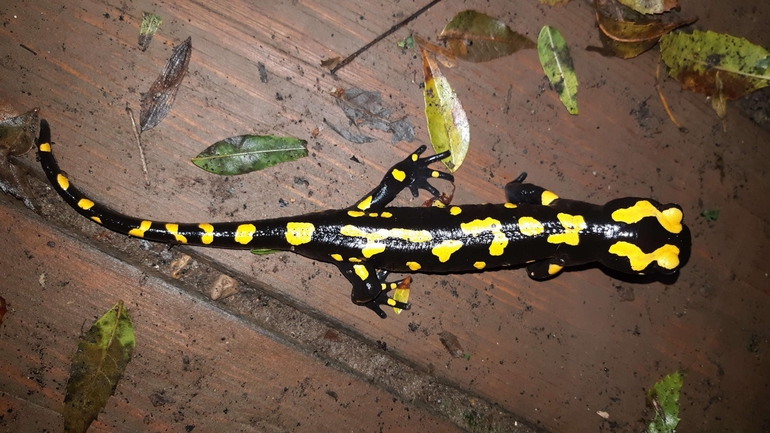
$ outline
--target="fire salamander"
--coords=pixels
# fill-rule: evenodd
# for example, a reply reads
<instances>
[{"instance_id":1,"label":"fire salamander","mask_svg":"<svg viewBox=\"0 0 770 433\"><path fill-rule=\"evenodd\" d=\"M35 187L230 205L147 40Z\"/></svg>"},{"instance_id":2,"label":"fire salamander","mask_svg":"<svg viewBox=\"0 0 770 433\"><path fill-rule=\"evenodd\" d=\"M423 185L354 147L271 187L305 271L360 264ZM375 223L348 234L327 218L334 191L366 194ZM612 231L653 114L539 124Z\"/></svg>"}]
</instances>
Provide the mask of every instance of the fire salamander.
<instances>
[{"instance_id":1,"label":"fire salamander","mask_svg":"<svg viewBox=\"0 0 770 433\"><path fill-rule=\"evenodd\" d=\"M569 266L597 262L611 269L632 274L674 273L678 270L690 253L690 232L682 222L683 213L680 206L673 204L662 205L652 199L631 197L615 199L604 205L564 199L541 187L523 182L526 172L505 186L507 203L410 208L386 206L406 187L417 197L420 188L438 196L438 190L428 183L429 178L453 181L453 175L427 168L430 164L447 157L448 152L420 159L425 145L391 168L379 185L349 208L316 212L298 216L254 221L211 223L179 223L159 222L126 216L92 200L73 186L58 166L52 153L48 123L42 120L38 145L42 168L56 191L80 214L111 230L134 237L161 242L233 249L268 249L292 251L312 259L335 264L352 284L352 302L373 309L382 319L386 316L380 306L408 309L410 304L392 299L388 294L398 284L384 281L388 271L403 272L453 273L503 268L526 264L529 276L537 280L553 277Z\"/></svg>"}]
</instances>

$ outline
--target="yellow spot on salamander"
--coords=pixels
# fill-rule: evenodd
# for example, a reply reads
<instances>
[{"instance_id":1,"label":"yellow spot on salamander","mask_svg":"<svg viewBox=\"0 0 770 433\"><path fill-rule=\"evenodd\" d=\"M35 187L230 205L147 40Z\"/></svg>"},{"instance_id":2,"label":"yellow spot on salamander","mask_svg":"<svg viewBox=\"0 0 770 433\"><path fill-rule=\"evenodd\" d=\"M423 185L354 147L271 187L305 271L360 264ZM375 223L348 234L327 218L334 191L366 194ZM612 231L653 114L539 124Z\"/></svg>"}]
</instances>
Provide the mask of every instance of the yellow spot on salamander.
<instances>
[{"instance_id":1,"label":"yellow spot on salamander","mask_svg":"<svg viewBox=\"0 0 770 433\"><path fill-rule=\"evenodd\" d=\"M458 240L445 240L440 244L433 248L431 251L434 255L438 257L439 261L443 263L448 261L451 255L462 247L462 242Z\"/></svg>"},{"instance_id":2,"label":"yellow spot on salamander","mask_svg":"<svg viewBox=\"0 0 770 433\"><path fill-rule=\"evenodd\" d=\"M128 235L141 238L144 237L144 233L151 227L152 223L151 221L144 220L140 223L140 227L132 229L128 232Z\"/></svg>"},{"instance_id":3,"label":"yellow spot on salamander","mask_svg":"<svg viewBox=\"0 0 770 433\"><path fill-rule=\"evenodd\" d=\"M343 257L339 254L338 254L334 253L336 254L331 254L331 257L336 261L343 261Z\"/></svg>"},{"instance_id":4,"label":"yellow spot on salamander","mask_svg":"<svg viewBox=\"0 0 770 433\"><path fill-rule=\"evenodd\" d=\"M96 222L100 224L102 224L102 222L100 218L96 216L92 216L91 219Z\"/></svg>"},{"instance_id":5,"label":"yellow spot on salamander","mask_svg":"<svg viewBox=\"0 0 770 433\"><path fill-rule=\"evenodd\" d=\"M168 223L165 227L168 232L174 236L177 242L185 244L187 243L187 241L186 237L178 233L179 228L178 224L174 224Z\"/></svg>"},{"instance_id":6,"label":"yellow spot on salamander","mask_svg":"<svg viewBox=\"0 0 770 433\"><path fill-rule=\"evenodd\" d=\"M378 213L369 213L368 216L371 217L378 217Z\"/></svg>"},{"instance_id":7,"label":"yellow spot on salamander","mask_svg":"<svg viewBox=\"0 0 770 433\"><path fill-rule=\"evenodd\" d=\"M77 205L82 209L87 210L91 209L95 204L94 202L88 199L83 198L79 200Z\"/></svg>"},{"instance_id":8,"label":"yellow spot on salamander","mask_svg":"<svg viewBox=\"0 0 770 433\"><path fill-rule=\"evenodd\" d=\"M354 270L355 272L362 281L365 281L369 276L369 272L365 265L356 264L358 265L354 265Z\"/></svg>"},{"instance_id":9,"label":"yellow spot on salamander","mask_svg":"<svg viewBox=\"0 0 770 433\"><path fill-rule=\"evenodd\" d=\"M361 217L365 215L365 212L360 211L356 211L350 210L352 211L348 211L348 215L352 217Z\"/></svg>"},{"instance_id":10,"label":"yellow spot on salamander","mask_svg":"<svg viewBox=\"0 0 770 433\"><path fill-rule=\"evenodd\" d=\"M361 210L367 210L371 205L372 200L373 198L372 196L368 196L360 202L358 203L357 208Z\"/></svg>"},{"instance_id":11,"label":"yellow spot on salamander","mask_svg":"<svg viewBox=\"0 0 770 433\"><path fill-rule=\"evenodd\" d=\"M351 257L347 260L352 263L360 263L363 261L359 258L353 257Z\"/></svg>"},{"instance_id":12,"label":"yellow spot on salamander","mask_svg":"<svg viewBox=\"0 0 770 433\"><path fill-rule=\"evenodd\" d=\"M417 271L421 269L421 265L419 263L411 261L405 263L410 270L414 271Z\"/></svg>"},{"instance_id":13,"label":"yellow spot on salamander","mask_svg":"<svg viewBox=\"0 0 770 433\"><path fill-rule=\"evenodd\" d=\"M395 179L400 182L404 181L406 177L406 173L403 171L394 168L391 173L394 179Z\"/></svg>"},{"instance_id":14,"label":"yellow spot on salamander","mask_svg":"<svg viewBox=\"0 0 770 433\"><path fill-rule=\"evenodd\" d=\"M201 242L206 245L213 243L214 236L213 235L214 229L213 225L206 223L201 223L197 226L202 229L204 233L201 236Z\"/></svg>"},{"instance_id":15,"label":"yellow spot on salamander","mask_svg":"<svg viewBox=\"0 0 770 433\"><path fill-rule=\"evenodd\" d=\"M392 213L388 212L383 212L379 215L383 218L390 218L392 217Z\"/></svg>"},{"instance_id":16,"label":"yellow spot on salamander","mask_svg":"<svg viewBox=\"0 0 770 433\"><path fill-rule=\"evenodd\" d=\"M368 243L362 250L362 255L366 258L370 258L374 255L383 252L386 248L385 244L379 243Z\"/></svg>"},{"instance_id":17,"label":"yellow spot on salamander","mask_svg":"<svg viewBox=\"0 0 770 433\"><path fill-rule=\"evenodd\" d=\"M573 216L565 213L558 213L557 217L561 223L565 231L564 233L555 234L551 235L547 238L547 242L554 244L564 243L568 245L575 246L579 244L579 232L587 228L587 224L582 216L578 215Z\"/></svg>"},{"instance_id":18,"label":"yellow spot on salamander","mask_svg":"<svg viewBox=\"0 0 770 433\"><path fill-rule=\"evenodd\" d=\"M542 193L541 198L541 203L546 206L549 205L555 200L559 198L556 194L550 191L546 190Z\"/></svg>"},{"instance_id":19,"label":"yellow spot on salamander","mask_svg":"<svg viewBox=\"0 0 770 433\"><path fill-rule=\"evenodd\" d=\"M502 226L500 221L489 217L485 218L487 219L481 220L477 219L467 223L461 223L460 227L463 233L476 237L481 234L488 231L492 233L494 237L489 247L489 253L493 256L501 256L508 244L508 239L505 234L501 231Z\"/></svg>"},{"instance_id":20,"label":"yellow spot on salamander","mask_svg":"<svg viewBox=\"0 0 770 433\"><path fill-rule=\"evenodd\" d=\"M456 206L452 206L449 211L451 215L455 216L460 214L462 212L462 208Z\"/></svg>"},{"instance_id":21,"label":"yellow spot on salamander","mask_svg":"<svg viewBox=\"0 0 770 433\"><path fill-rule=\"evenodd\" d=\"M239 243L245 245L251 242L256 231L256 227L252 224L240 224L236 229L234 240Z\"/></svg>"},{"instance_id":22,"label":"yellow spot on salamander","mask_svg":"<svg viewBox=\"0 0 770 433\"><path fill-rule=\"evenodd\" d=\"M631 269L635 271L642 271L653 261L657 261L657 264L663 268L671 270L675 269L679 264L679 254L680 250L675 246L667 244L657 249L651 253L645 253L636 245L623 241L618 241L609 248L610 253L623 257L627 257L630 261Z\"/></svg>"},{"instance_id":23,"label":"yellow spot on salamander","mask_svg":"<svg viewBox=\"0 0 770 433\"><path fill-rule=\"evenodd\" d=\"M312 223L296 222L288 222L285 236L288 243L295 246L305 244L310 242L315 229L314 225Z\"/></svg>"},{"instance_id":24,"label":"yellow spot on salamander","mask_svg":"<svg viewBox=\"0 0 770 433\"><path fill-rule=\"evenodd\" d=\"M519 231L523 234L527 236L535 236L540 234L544 232L544 227L541 222L531 217L521 217L518 221L518 225Z\"/></svg>"},{"instance_id":25,"label":"yellow spot on salamander","mask_svg":"<svg viewBox=\"0 0 770 433\"><path fill-rule=\"evenodd\" d=\"M486 263L482 261L478 261L473 264L474 268L478 269L480 270L485 268L486 267Z\"/></svg>"},{"instance_id":26,"label":"yellow spot on salamander","mask_svg":"<svg viewBox=\"0 0 770 433\"><path fill-rule=\"evenodd\" d=\"M512 209L517 208L517 205L512 203L505 203L504 206L505 208Z\"/></svg>"},{"instance_id":27,"label":"yellow spot on salamander","mask_svg":"<svg viewBox=\"0 0 770 433\"><path fill-rule=\"evenodd\" d=\"M682 232L682 212L679 208L672 207L661 212L653 204L646 200L640 200L632 207L623 209L619 209L613 212L611 216L614 221L623 222L629 224L635 223L646 217L656 217L661 226L668 231L676 234Z\"/></svg>"},{"instance_id":28,"label":"yellow spot on salamander","mask_svg":"<svg viewBox=\"0 0 770 433\"><path fill-rule=\"evenodd\" d=\"M438 171L432 171L431 173L431 177L434 178L438 178L440 176L440 172Z\"/></svg>"},{"instance_id":29,"label":"yellow spot on salamander","mask_svg":"<svg viewBox=\"0 0 770 433\"><path fill-rule=\"evenodd\" d=\"M561 271L563 268L564 267L556 264L549 264L548 270L548 274L550 275L554 275Z\"/></svg>"},{"instance_id":30,"label":"yellow spot on salamander","mask_svg":"<svg viewBox=\"0 0 770 433\"><path fill-rule=\"evenodd\" d=\"M43 143L39 145L39 150L42 152L51 152L51 147L49 143Z\"/></svg>"},{"instance_id":31,"label":"yellow spot on salamander","mask_svg":"<svg viewBox=\"0 0 770 433\"><path fill-rule=\"evenodd\" d=\"M58 174L57 177L57 182L61 189L66 191L69 187L69 182L67 178L67 177L62 174Z\"/></svg>"},{"instance_id":32,"label":"yellow spot on salamander","mask_svg":"<svg viewBox=\"0 0 770 433\"><path fill-rule=\"evenodd\" d=\"M419 156L416 154L412 154L411 156L411 160L414 162L416 162L418 160Z\"/></svg>"}]
</instances>

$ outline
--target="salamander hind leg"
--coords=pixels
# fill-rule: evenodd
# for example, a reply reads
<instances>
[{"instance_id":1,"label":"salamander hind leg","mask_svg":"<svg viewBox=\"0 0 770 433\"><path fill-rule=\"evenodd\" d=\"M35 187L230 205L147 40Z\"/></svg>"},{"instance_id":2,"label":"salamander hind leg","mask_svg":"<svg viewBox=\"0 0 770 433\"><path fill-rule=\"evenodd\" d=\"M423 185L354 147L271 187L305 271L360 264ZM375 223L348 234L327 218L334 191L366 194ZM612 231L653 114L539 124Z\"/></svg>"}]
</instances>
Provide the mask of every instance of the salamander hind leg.
<instances>
[{"instance_id":1,"label":"salamander hind leg","mask_svg":"<svg viewBox=\"0 0 770 433\"><path fill-rule=\"evenodd\" d=\"M388 296L388 293L399 286L397 282L384 282L387 272L377 272L372 266L360 263L355 264L349 263L338 264L339 269L352 284L351 299L354 304L366 307L375 312L379 317L385 319L387 316L380 306L387 306L405 310L411 309L411 305L408 303L397 301Z\"/></svg>"},{"instance_id":2,"label":"salamander hind leg","mask_svg":"<svg viewBox=\"0 0 770 433\"><path fill-rule=\"evenodd\" d=\"M418 196L420 189L424 189L435 196L439 196L439 191L427 181L433 178L451 181L455 180L451 174L431 169L427 167L433 163L449 156L449 151L423 158L418 157L427 149L423 144L406 158L390 168L378 186L354 205L350 207L350 211L361 212L378 212L385 208L401 191L408 188L414 197Z\"/></svg>"},{"instance_id":3,"label":"salamander hind leg","mask_svg":"<svg viewBox=\"0 0 770 433\"><path fill-rule=\"evenodd\" d=\"M554 201L558 199L558 196L552 192L542 187L528 183L523 183L527 176L525 171L514 180L508 183L505 187L506 198L509 203L519 204L520 203L550 206Z\"/></svg>"},{"instance_id":4,"label":"salamander hind leg","mask_svg":"<svg viewBox=\"0 0 770 433\"><path fill-rule=\"evenodd\" d=\"M555 277L560 273L566 265L566 261L562 258L549 258L530 263L527 267L527 273L532 279L540 281Z\"/></svg>"}]
</instances>

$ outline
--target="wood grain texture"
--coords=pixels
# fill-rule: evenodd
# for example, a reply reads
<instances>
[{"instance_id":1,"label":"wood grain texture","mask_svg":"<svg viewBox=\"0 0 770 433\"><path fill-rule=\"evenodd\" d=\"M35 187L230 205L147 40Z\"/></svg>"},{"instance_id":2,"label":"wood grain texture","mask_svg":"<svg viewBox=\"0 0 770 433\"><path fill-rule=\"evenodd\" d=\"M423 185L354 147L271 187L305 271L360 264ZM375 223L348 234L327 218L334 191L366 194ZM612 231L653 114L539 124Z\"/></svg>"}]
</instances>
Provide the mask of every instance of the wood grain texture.
<instances>
[{"instance_id":1,"label":"wood grain texture","mask_svg":"<svg viewBox=\"0 0 770 433\"><path fill-rule=\"evenodd\" d=\"M589 4L579 1L554 9L532 2L442 2L331 78L319 65L324 58L347 55L422 5L416 2L248 1L75 2L35 1L0 7L0 65L4 95L21 110L38 105L52 126L57 158L76 186L125 213L161 220L234 220L281 216L349 205L372 188L389 166L415 148L417 143L390 144L387 134L366 131L381 141L367 145L349 144L324 126L324 118L341 125L346 121L329 93L338 86L382 91L385 102L413 120L419 141L428 142L422 113L421 66L417 52L398 49L394 43L412 31L433 37L458 10L476 7L534 38L544 23L558 28L568 41L580 80L580 117L569 116L545 81L534 50L484 64L464 64L445 72L469 114L472 148L456 179L455 203L501 202L503 185L525 170L531 180L566 197L601 202L620 196L638 195L681 204L693 234L693 256L675 284L631 284L611 278L597 269L567 273L547 283L531 282L521 270L459 275L417 275L412 287L413 310L384 321L348 302L348 284L334 267L286 254L258 257L236 252L198 249L196 253L291 305L367 343L386 342L390 355L549 431L637 430L644 414L644 389L674 369L688 370L680 431L756 431L770 425L764 402L768 398L770 288L766 256L770 243L767 199L770 134L731 110L726 134L707 101L667 81L664 86L670 105L690 133L682 135L667 119L653 87L657 57L653 52L629 61L603 58L582 49L599 43ZM87 258L88 247L79 244L56 255L40 246L32 255L52 253L5 273L15 279L45 271L54 282L80 279L89 289L87 300L62 288L30 298L12 278L0 283L2 296L19 295L18 308L35 308L40 317L66 313L70 322L65 341L51 321L28 327L35 337L16 336L13 344L28 345L10 377L25 378L36 365L56 365L55 379L45 379L46 395L25 396L35 383L15 384L0 402L55 412L66 368L66 353L83 317L99 314L95 300L104 297L107 309L115 294L134 301L147 323L158 323L180 335L145 335L146 344L166 353L141 367L166 389L193 386L198 376L163 367L162 359L177 361L191 338L183 310L194 308L207 318L196 345L201 357L231 348L217 339L238 331L239 369L217 371L208 363L206 381L229 380L228 396L261 392L266 376L245 369L260 369L261 344L272 344L276 362L288 362L292 349L273 343L242 343L253 336L240 320L187 296L155 295L152 301L114 275L118 262L99 268L108 258ZM247 176L220 178L207 175L188 163L191 156L221 138L250 132L292 135L309 141L310 158ZM152 185L146 189L124 105L138 106L139 94L150 86L174 45L192 35L193 57L173 110L160 126L143 135ZM770 4L740 0L728 3L683 1L683 9L701 18L700 25L770 45L763 27L770 17ZM26 226L18 210L0 238L32 249L46 226ZM302 377L312 377L315 391L324 390L318 367L306 359L294 371L269 373L298 393ZM114 408L128 419L161 417L172 426L172 415L149 409L144 397L116 400ZM163 16L164 24L144 54L135 44L142 12L148 10ZM470 359L451 359L437 337L442 330L456 334ZM210 400L184 416L199 425L224 405ZM321 391L313 410L325 420L343 416ZM710 224L697 216L703 209L720 209L719 221ZM120 292L106 293L97 282L110 277ZM249 398L248 408L265 412L264 398ZM289 412L276 429L282 431L301 414ZM132 430L117 421L106 421L103 430ZM257 61L266 65L269 82L260 82ZM5 346L12 316L10 312L0 332ZM442 421L423 414L427 426L440 426ZM16 257L5 250L0 253L3 266ZM396 200L401 205L420 204L405 195ZM158 318L155 307L180 315ZM412 425L401 413L394 428ZM41 175L32 157L23 163ZM608 411L612 425L594 413ZM242 390L237 375L250 381Z\"/></svg>"}]
</instances>

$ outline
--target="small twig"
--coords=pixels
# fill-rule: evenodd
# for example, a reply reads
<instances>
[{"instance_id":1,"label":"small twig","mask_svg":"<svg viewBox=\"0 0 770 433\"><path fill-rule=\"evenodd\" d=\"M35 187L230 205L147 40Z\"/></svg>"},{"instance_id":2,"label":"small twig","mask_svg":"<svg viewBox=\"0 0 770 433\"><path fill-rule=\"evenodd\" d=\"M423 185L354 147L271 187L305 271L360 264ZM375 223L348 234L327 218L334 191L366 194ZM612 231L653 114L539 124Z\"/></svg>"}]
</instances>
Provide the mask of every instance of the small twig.
<instances>
[{"instance_id":1,"label":"small twig","mask_svg":"<svg viewBox=\"0 0 770 433\"><path fill-rule=\"evenodd\" d=\"M660 66L661 62L660 59L657 65L656 74L656 81L655 86L660 99L665 110L667 114L672 122L679 130L679 131L684 133L688 132L687 128L678 123L670 109L664 96L662 90L660 83Z\"/></svg>"},{"instance_id":2,"label":"small twig","mask_svg":"<svg viewBox=\"0 0 770 433\"><path fill-rule=\"evenodd\" d=\"M130 107L126 104L126 111L130 118L132 123L132 129L134 133L138 148L144 174L146 187L150 187L150 182L146 162L140 135L133 114L133 112Z\"/></svg>"},{"instance_id":3,"label":"small twig","mask_svg":"<svg viewBox=\"0 0 770 433\"><path fill-rule=\"evenodd\" d=\"M335 74L337 71L351 62L358 56L380 41L393 33L413 20L436 4L442 0L434 0L416 12L399 23L393 26L387 31L377 37L360 49L347 57L331 70L331 74Z\"/></svg>"}]
</instances>

